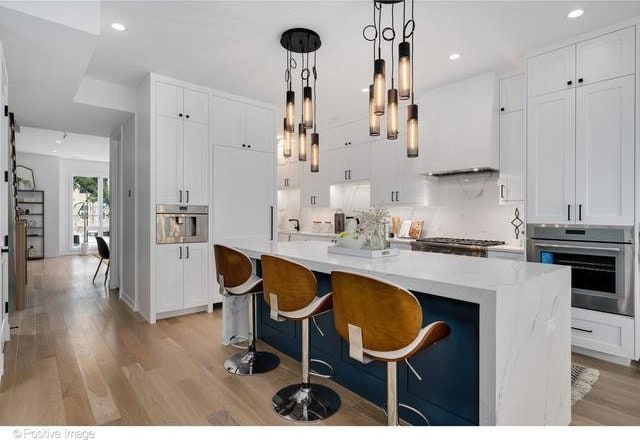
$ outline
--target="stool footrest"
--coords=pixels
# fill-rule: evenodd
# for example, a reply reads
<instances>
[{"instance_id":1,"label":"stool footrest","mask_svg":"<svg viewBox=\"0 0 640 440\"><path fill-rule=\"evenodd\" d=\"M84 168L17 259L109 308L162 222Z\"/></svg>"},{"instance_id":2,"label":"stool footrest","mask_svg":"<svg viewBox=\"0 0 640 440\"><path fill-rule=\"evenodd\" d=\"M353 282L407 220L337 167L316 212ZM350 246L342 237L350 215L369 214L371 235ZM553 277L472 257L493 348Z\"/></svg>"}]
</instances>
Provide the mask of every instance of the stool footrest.
<instances>
[{"instance_id":1,"label":"stool footrest","mask_svg":"<svg viewBox=\"0 0 640 440\"><path fill-rule=\"evenodd\" d=\"M250 347L251 343L250 344L251 339L252 338L248 337L237 335L233 335L230 339L229 344L233 347L240 349L246 350ZM242 345L240 344L244 342L248 342L248 344L246 345Z\"/></svg>"},{"instance_id":2,"label":"stool footrest","mask_svg":"<svg viewBox=\"0 0 640 440\"><path fill-rule=\"evenodd\" d=\"M423 419L427 426L431 426L430 422L428 419L422 412L415 408L409 405L403 403L399 403L398 406L399 408L403 408L408 410L412 412L418 416ZM387 406L383 406L382 409L386 416L388 413L386 407Z\"/></svg>"},{"instance_id":3,"label":"stool footrest","mask_svg":"<svg viewBox=\"0 0 640 440\"><path fill-rule=\"evenodd\" d=\"M325 361L318 359L309 359L309 363L317 363L322 365L326 367L330 370L330 374L323 374L316 371L312 369L309 372L310 375L317 377L326 378L328 379L333 377L335 373L334 367Z\"/></svg>"},{"instance_id":4,"label":"stool footrest","mask_svg":"<svg viewBox=\"0 0 640 440\"><path fill-rule=\"evenodd\" d=\"M296 384L288 386L278 391L272 398L272 406L275 412L282 417L290 421L303 422L310 422L323 420L331 416L339 409L341 402L337 393L331 389L323 385L311 383L312 384Z\"/></svg>"}]
</instances>

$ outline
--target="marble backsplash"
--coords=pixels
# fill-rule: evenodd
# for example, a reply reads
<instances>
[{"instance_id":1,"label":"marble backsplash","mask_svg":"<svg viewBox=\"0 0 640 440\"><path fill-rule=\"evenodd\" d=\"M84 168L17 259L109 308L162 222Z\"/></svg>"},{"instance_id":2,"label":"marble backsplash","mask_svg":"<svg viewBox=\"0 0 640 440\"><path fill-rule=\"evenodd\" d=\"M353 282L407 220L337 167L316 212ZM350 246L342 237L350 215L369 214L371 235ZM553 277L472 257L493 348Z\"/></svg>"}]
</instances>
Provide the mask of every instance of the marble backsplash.
<instances>
[{"instance_id":1,"label":"marble backsplash","mask_svg":"<svg viewBox=\"0 0 640 440\"><path fill-rule=\"evenodd\" d=\"M514 228L510 223L514 216L514 209L519 208L521 218L524 222L524 207L520 205L499 205L499 189L497 172L477 174L441 177L437 179L429 179L426 206L388 206L390 214L404 220L423 220L422 236L444 236L448 237L501 240L509 244L515 242ZM370 206L369 191L369 184L332 185L331 192L332 207L322 208L301 208L299 202L299 190L278 190L278 230L291 230L293 225L288 218L299 218L302 231L311 231L312 221L333 222L335 212L340 207L347 216L353 215L355 211L366 209Z\"/></svg>"}]
</instances>

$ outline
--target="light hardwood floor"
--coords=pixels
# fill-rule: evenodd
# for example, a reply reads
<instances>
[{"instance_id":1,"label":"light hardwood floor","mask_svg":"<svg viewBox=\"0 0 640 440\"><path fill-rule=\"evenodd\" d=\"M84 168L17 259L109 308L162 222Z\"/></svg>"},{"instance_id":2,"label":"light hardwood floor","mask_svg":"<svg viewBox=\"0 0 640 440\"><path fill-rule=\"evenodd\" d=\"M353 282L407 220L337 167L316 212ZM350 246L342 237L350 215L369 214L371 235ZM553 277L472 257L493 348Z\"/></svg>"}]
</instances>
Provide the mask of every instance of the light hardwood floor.
<instances>
[{"instance_id":1,"label":"light hardwood floor","mask_svg":"<svg viewBox=\"0 0 640 440\"><path fill-rule=\"evenodd\" d=\"M239 377L228 374L222 368L222 361L237 349L223 347L220 342L220 310L158 321L156 325L148 324L119 300L115 291L109 292L102 285L100 275L95 286L90 281L98 261L93 257L63 257L29 262L28 306L25 310L12 315L12 339L5 347L5 374L0 385L0 425L93 425L97 424L130 425L287 425L271 409L270 398L280 387L299 381L299 364L281 354L282 366L271 372L257 377ZM574 406L573 424L640 424L640 367L635 363L630 369L575 355L574 362L601 370L600 378L589 395ZM386 420L380 409L334 383L317 378L337 390L343 400L339 413L322 423L330 425L382 425Z\"/></svg>"}]
</instances>

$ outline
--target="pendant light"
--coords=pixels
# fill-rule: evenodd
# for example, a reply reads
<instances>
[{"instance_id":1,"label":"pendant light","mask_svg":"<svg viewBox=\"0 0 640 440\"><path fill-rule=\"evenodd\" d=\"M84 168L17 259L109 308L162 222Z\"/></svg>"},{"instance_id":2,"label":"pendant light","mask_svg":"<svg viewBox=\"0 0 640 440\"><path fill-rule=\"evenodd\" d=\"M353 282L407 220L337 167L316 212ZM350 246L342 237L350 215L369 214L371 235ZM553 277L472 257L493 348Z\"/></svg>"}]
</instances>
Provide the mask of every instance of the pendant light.
<instances>
[{"instance_id":1,"label":"pendant light","mask_svg":"<svg viewBox=\"0 0 640 440\"><path fill-rule=\"evenodd\" d=\"M312 30L301 28L294 28L286 31L281 35L280 43L287 53L287 63L285 73L285 80L288 89L286 94L284 148L285 157L291 157L291 135L295 129L295 94L292 84L292 75L291 70L297 68L297 64L291 53L301 53L301 62L300 71L302 96L301 115L300 121L297 125L298 129L298 161L307 161L308 152L307 129L314 129L310 139L316 143L312 145L312 163L313 161L313 145L318 145L315 149L319 151L319 136L316 130L316 112L315 108L317 71L316 66L316 57L315 53L321 44L320 36ZM314 52L314 65L312 70L309 69L309 52ZM309 83L309 77L313 74L314 84L313 89ZM318 167L319 159L314 167ZM314 168L313 162L310 167Z\"/></svg>"},{"instance_id":2,"label":"pendant light","mask_svg":"<svg viewBox=\"0 0 640 440\"><path fill-rule=\"evenodd\" d=\"M374 111L374 86L372 83L369 87L369 132L370 136L380 136L380 116L376 115Z\"/></svg>"},{"instance_id":3,"label":"pendant light","mask_svg":"<svg viewBox=\"0 0 640 440\"><path fill-rule=\"evenodd\" d=\"M412 100L407 109L407 157L413 158L418 156L419 132L418 106L415 102L414 85L414 35L415 25L414 4L415 0L411 0L411 17L407 21L406 6L406 0L373 0L373 24L367 25L363 30L364 39L373 43L374 49L374 67L373 82L369 90L369 135L374 136L380 135L380 116L386 113L387 123L387 138L391 140L398 139L398 110L399 100ZM395 88L395 40L396 36L394 7L395 3L402 3L402 40L398 46L398 64L397 68L398 78L398 88ZM383 39L391 44L391 86L387 91L385 85L385 62L382 56L381 44ZM391 4L391 13L390 26L382 27L383 6Z\"/></svg>"},{"instance_id":4,"label":"pendant light","mask_svg":"<svg viewBox=\"0 0 640 440\"><path fill-rule=\"evenodd\" d=\"M320 149L319 135L317 132L317 119L316 114L317 98L313 100L313 120L314 124L313 129L314 130L311 136L311 157L310 172L319 172L319 147ZM316 55L317 51L314 51L314 61L313 74L314 78L313 87L313 94L317 97L316 90L317 92L317 80L316 59Z\"/></svg>"},{"instance_id":5,"label":"pendant light","mask_svg":"<svg viewBox=\"0 0 640 440\"><path fill-rule=\"evenodd\" d=\"M291 132L288 131L287 126L287 121L286 116L283 121L283 155L286 159L287 158L291 157L292 154L291 149Z\"/></svg>"}]
</instances>

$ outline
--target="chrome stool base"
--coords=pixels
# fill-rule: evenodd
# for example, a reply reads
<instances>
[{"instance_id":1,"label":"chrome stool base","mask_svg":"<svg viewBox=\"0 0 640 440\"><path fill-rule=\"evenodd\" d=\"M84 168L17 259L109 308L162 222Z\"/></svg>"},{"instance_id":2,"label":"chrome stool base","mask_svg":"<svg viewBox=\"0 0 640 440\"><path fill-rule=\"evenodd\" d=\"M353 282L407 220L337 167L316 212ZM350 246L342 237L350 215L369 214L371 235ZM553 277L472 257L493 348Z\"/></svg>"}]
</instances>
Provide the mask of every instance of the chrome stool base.
<instances>
[{"instance_id":1,"label":"chrome stool base","mask_svg":"<svg viewBox=\"0 0 640 440\"><path fill-rule=\"evenodd\" d=\"M232 374L239 375L254 375L264 373L273 370L279 365L280 361L279 357L273 353L261 351L250 351L246 350L232 356L224 361L224 366L225 370Z\"/></svg>"},{"instance_id":2,"label":"chrome stool base","mask_svg":"<svg viewBox=\"0 0 640 440\"><path fill-rule=\"evenodd\" d=\"M290 421L305 422L321 421L329 417L338 411L341 403L340 399L337 393L328 387L314 383L305 385L301 384L296 384L288 386L278 391L272 398L272 406L275 412L282 417Z\"/></svg>"}]
</instances>

